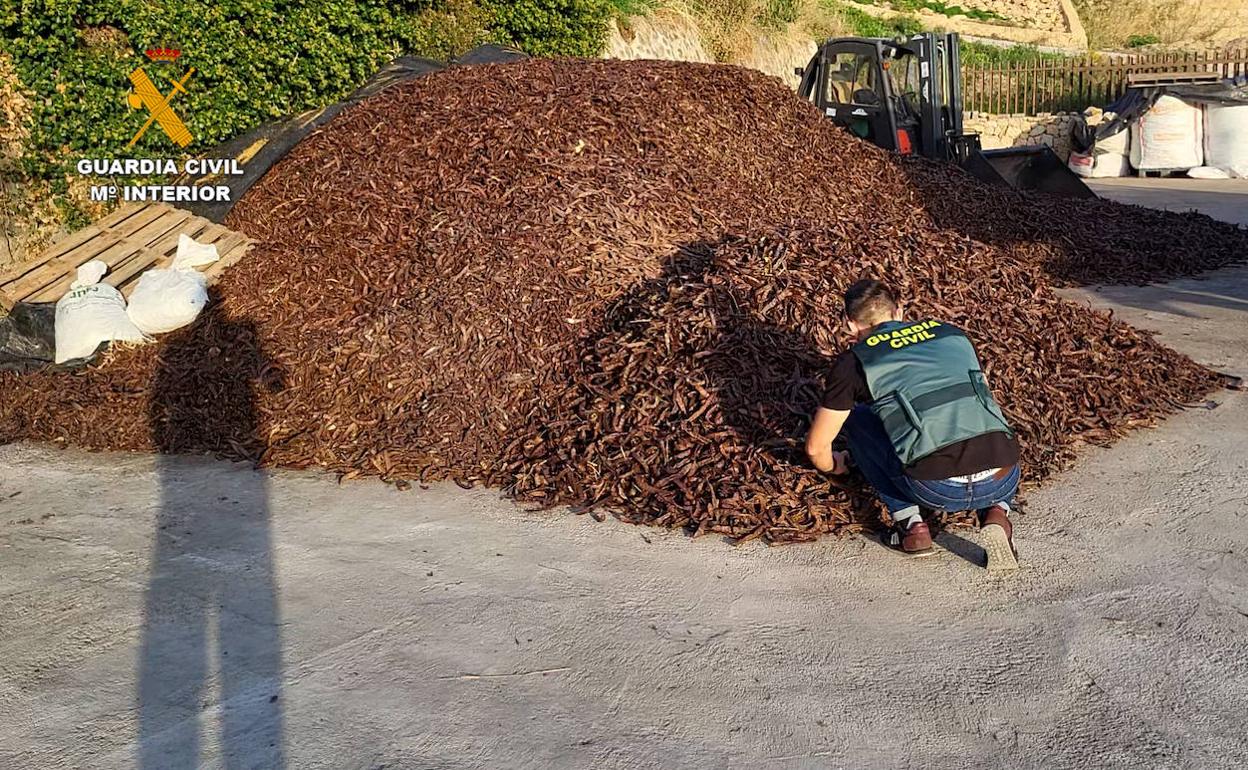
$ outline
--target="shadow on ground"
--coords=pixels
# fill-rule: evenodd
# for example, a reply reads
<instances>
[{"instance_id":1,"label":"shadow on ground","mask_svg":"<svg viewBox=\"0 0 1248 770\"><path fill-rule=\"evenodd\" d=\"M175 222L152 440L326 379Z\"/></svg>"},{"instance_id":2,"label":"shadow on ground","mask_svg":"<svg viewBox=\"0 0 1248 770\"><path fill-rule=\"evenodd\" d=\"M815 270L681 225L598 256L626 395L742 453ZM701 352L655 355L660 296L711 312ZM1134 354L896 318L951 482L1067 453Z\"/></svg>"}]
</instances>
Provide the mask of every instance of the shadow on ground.
<instances>
[{"instance_id":1,"label":"shadow on ground","mask_svg":"<svg viewBox=\"0 0 1248 770\"><path fill-rule=\"evenodd\" d=\"M1248 281L1231 274L1204 275L1169 283L1141 287L1101 286L1094 289L1095 294L1114 304L1146 311L1162 312L1186 318L1203 318L1200 308L1216 308L1229 311L1248 312Z\"/></svg>"},{"instance_id":2,"label":"shadow on ground","mask_svg":"<svg viewBox=\"0 0 1248 770\"><path fill-rule=\"evenodd\" d=\"M254 455L260 443L254 397L265 363L248 344L227 350L196 343L195 333L204 328L203 321L188 334L170 340L161 354L149 413L153 441L162 453L158 460L160 498L144 609L138 683L139 731L139 767L150 770L199 766L203 745L216 745L225 767L283 768L282 666L280 620L272 553L266 476L250 470L226 474L195 474L196 463L173 455L205 446L231 456ZM254 339L254 329L217 318L206 319L229 339Z\"/></svg>"}]
</instances>

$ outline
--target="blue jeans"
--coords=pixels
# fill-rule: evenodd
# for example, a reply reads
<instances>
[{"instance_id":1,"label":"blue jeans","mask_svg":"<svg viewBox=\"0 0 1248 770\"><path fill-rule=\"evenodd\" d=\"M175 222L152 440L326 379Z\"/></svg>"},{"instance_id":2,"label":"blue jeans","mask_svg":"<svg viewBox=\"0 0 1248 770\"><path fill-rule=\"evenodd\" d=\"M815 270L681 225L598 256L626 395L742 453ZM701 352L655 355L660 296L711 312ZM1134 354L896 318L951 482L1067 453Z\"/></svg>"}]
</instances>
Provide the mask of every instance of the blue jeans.
<instances>
[{"instance_id":1,"label":"blue jeans","mask_svg":"<svg viewBox=\"0 0 1248 770\"><path fill-rule=\"evenodd\" d=\"M1017 465L1003 478L969 482L955 482L947 480L918 480L906 475L880 420L868 406L858 404L852 410L843 428L852 458L886 507L894 520L905 519L918 512L919 506L941 511L978 510L999 504L1009 505L1018 488L1019 472Z\"/></svg>"}]
</instances>

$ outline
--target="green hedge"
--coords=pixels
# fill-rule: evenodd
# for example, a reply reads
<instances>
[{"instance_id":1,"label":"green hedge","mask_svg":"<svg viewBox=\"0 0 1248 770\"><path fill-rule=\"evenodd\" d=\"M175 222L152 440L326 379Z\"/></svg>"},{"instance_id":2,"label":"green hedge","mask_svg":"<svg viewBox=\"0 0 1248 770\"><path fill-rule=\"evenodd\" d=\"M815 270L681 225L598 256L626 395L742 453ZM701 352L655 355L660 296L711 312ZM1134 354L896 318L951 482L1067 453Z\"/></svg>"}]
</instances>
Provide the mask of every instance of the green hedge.
<instances>
[{"instance_id":1,"label":"green hedge","mask_svg":"<svg viewBox=\"0 0 1248 770\"><path fill-rule=\"evenodd\" d=\"M1150 33L1146 34L1132 34L1128 36L1126 43L1127 48L1133 48L1156 44L1161 42L1160 38L1155 34Z\"/></svg>"},{"instance_id":2,"label":"green hedge","mask_svg":"<svg viewBox=\"0 0 1248 770\"><path fill-rule=\"evenodd\" d=\"M601 52L606 42L608 31L607 24L614 9L608 0L486 0L486 6L492 12L494 35L499 41L517 46L530 53L541 56L593 56Z\"/></svg>"},{"instance_id":3,"label":"green hedge","mask_svg":"<svg viewBox=\"0 0 1248 770\"><path fill-rule=\"evenodd\" d=\"M1072 57L1057 53L1043 52L1033 45L1017 44L1005 47L970 41L962 40L960 44L960 57L963 65L981 66L1042 61L1061 61Z\"/></svg>"},{"instance_id":4,"label":"green hedge","mask_svg":"<svg viewBox=\"0 0 1248 770\"><path fill-rule=\"evenodd\" d=\"M922 25L917 17L907 14L887 19L874 16L837 0L819 0L822 4L839 14L854 36L863 37L888 38L901 37L905 38L923 31Z\"/></svg>"},{"instance_id":5,"label":"green hedge","mask_svg":"<svg viewBox=\"0 0 1248 770\"><path fill-rule=\"evenodd\" d=\"M486 40L509 42L537 55L596 54L604 44L610 8L605 0L304 0L0 0L0 47L12 54L22 84L35 95L32 134L26 165L32 175L55 179L74 157L174 157L181 151L154 126L131 151L124 147L145 119L127 107L128 73L142 65L164 94L171 90L170 80L195 67L187 92L172 104L195 138L186 152L199 152L266 121L334 101L360 85L386 61L404 52L443 59ZM164 45L182 50L175 64L153 64L142 54L146 48Z\"/></svg>"},{"instance_id":6,"label":"green hedge","mask_svg":"<svg viewBox=\"0 0 1248 770\"><path fill-rule=\"evenodd\" d=\"M768 0L761 8L758 19L761 23L781 30L786 25L796 23L801 15L803 0Z\"/></svg>"}]
</instances>

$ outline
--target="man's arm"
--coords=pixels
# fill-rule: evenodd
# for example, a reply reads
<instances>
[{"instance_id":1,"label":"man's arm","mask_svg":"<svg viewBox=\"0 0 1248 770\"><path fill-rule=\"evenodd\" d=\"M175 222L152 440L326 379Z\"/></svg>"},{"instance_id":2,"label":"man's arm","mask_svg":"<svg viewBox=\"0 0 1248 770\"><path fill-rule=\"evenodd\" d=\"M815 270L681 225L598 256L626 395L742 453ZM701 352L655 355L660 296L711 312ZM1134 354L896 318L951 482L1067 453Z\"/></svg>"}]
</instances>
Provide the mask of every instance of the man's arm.
<instances>
[{"instance_id":1,"label":"man's arm","mask_svg":"<svg viewBox=\"0 0 1248 770\"><path fill-rule=\"evenodd\" d=\"M832 443L839 434L850 413L848 410L842 411L820 407L816 412L806 438L806 451L814 466L821 471L838 474L847 472L845 453L833 453Z\"/></svg>"}]
</instances>

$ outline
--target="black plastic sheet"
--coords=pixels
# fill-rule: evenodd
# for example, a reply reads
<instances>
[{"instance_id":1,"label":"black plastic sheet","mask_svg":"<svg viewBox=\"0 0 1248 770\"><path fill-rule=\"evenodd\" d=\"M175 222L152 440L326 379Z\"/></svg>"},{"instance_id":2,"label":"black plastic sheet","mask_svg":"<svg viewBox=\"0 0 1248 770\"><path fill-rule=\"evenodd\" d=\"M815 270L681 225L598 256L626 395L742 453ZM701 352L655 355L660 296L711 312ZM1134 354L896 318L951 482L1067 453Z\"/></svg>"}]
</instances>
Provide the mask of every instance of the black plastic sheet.
<instances>
[{"instance_id":1,"label":"black plastic sheet","mask_svg":"<svg viewBox=\"0 0 1248 770\"><path fill-rule=\"evenodd\" d=\"M17 303L7 315L0 316L0 370L23 371L39 368L54 361L55 346L54 327L55 307L54 303L41 303L37 304Z\"/></svg>"}]
</instances>

